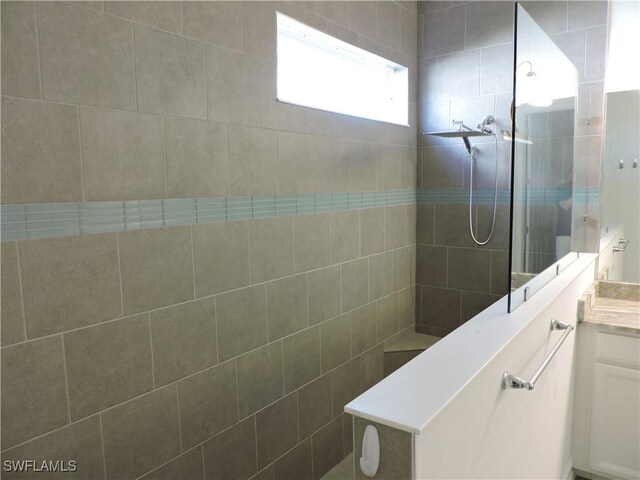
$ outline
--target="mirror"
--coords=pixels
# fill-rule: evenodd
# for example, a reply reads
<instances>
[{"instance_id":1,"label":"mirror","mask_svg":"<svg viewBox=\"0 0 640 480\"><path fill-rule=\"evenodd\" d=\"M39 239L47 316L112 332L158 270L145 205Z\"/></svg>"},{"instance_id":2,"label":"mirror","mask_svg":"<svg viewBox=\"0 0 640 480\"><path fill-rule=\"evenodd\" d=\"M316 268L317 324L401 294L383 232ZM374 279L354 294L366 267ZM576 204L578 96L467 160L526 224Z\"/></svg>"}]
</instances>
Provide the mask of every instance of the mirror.
<instances>
[{"instance_id":1,"label":"mirror","mask_svg":"<svg viewBox=\"0 0 640 480\"><path fill-rule=\"evenodd\" d=\"M522 6L518 4L516 15L516 32L515 95L511 136L513 140L512 177L512 226L510 292L509 307L511 311L525 301L556 275L558 261L563 269L575 259L580 248L578 240L580 223L576 221L581 209L579 203L581 183L574 180L574 146L578 84L578 70L545 32L540 28Z\"/></svg>"},{"instance_id":2,"label":"mirror","mask_svg":"<svg viewBox=\"0 0 640 480\"><path fill-rule=\"evenodd\" d=\"M601 206L601 226L600 259L598 269L599 278L636 283L640 283L640 167L638 163L640 159L640 90L627 90L607 93L604 149L602 165Z\"/></svg>"}]
</instances>

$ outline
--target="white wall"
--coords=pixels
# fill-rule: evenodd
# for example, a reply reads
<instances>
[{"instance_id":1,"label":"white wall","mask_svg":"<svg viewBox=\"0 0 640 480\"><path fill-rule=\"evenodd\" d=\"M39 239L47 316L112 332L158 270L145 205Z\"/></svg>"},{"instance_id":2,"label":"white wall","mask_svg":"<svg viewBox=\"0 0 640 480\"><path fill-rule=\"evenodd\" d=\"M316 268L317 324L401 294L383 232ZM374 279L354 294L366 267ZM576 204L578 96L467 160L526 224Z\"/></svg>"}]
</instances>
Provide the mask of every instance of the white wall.
<instances>
[{"instance_id":1,"label":"white wall","mask_svg":"<svg viewBox=\"0 0 640 480\"><path fill-rule=\"evenodd\" d=\"M575 324L578 298L594 280L595 255L584 255L560 275L565 279L556 279L510 315L508 321L525 322L525 326L469 380L466 384L421 430L415 437L415 478L537 478L565 478L569 476L572 463L571 449L572 379L575 335L571 334L538 382L533 391L501 390L500 379L505 369L526 379L530 377L562 334L558 331L550 332L549 325L552 317Z\"/></svg>"},{"instance_id":2,"label":"white wall","mask_svg":"<svg viewBox=\"0 0 640 480\"><path fill-rule=\"evenodd\" d=\"M618 252L614 253L613 248L619 246L619 240L625 238L624 226L614 226L609 228L609 231L601 237L600 244L600 253L598 259L597 266L598 278L602 279L615 280L621 281L624 275L625 257ZM606 277L601 276L604 269L608 269ZM630 269L634 266L629 265Z\"/></svg>"},{"instance_id":3,"label":"white wall","mask_svg":"<svg viewBox=\"0 0 640 480\"><path fill-rule=\"evenodd\" d=\"M640 282L640 166L633 168L633 158L640 160L640 90L619 92L611 92L607 94L607 109L605 151L603 162L603 182L601 195L602 211L602 225L607 228L618 224L624 228L625 238L629 241L625 253L615 255L622 257L626 267L621 278L609 277L612 279L636 283ZM618 168L620 158L624 160L624 168Z\"/></svg>"}]
</instances>

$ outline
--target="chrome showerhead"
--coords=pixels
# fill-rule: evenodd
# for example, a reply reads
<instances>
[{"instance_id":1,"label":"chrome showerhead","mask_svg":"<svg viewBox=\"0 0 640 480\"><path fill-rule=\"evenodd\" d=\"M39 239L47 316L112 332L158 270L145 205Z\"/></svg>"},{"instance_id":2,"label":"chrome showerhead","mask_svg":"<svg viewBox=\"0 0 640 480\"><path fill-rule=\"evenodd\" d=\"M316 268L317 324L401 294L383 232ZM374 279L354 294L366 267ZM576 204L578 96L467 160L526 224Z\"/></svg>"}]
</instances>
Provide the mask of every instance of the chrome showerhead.
<instances>
[{"instance_id":1,"label":"chrome showerhead","mask_svg":"<svg viewBox=\"0 0 640 480\"><path fill-rule=\"evenodd\" d=\"M491 134L480 131L470 130L465 131L456 131L434 132L427 132L427 135L429 135L447 138L463 138L470 137L487 136Z\"/></svg>"}]
</instances>

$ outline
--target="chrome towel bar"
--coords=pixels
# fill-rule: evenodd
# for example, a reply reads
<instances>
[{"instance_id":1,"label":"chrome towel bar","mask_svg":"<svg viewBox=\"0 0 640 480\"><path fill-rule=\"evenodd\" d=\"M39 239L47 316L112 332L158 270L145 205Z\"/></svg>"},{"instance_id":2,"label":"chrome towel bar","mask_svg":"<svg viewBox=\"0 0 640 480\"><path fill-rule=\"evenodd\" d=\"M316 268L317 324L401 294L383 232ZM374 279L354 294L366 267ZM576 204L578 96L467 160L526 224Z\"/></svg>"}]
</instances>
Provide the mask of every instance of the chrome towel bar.
<instances>
[{"instance_id":1,"label":"chrome towel bar","mask_svg":"<svg viewBox=\"0 0 640 480\"><path fill-rule=\"evenodd\" d=\"M552 330L565 330L564 333L532 377L530 381L526 381L505 371L502 377L502 388L503 390L508 388L533 390L536 383L559 349L574 328L572 325L560 321L552 318L550 328Z\"/></svg>"}]
</instances>

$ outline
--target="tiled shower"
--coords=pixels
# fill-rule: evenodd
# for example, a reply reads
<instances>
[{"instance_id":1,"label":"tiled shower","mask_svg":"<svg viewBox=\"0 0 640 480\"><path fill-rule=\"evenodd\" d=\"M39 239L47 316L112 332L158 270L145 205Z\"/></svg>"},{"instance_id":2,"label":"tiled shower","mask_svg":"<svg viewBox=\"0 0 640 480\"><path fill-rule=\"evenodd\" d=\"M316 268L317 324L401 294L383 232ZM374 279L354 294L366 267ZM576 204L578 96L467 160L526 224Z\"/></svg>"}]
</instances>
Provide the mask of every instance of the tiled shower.
<instances>
[{"instance_id":1,"label":"tiled shower","mask_svg":"<svg viewBox=\"0 0 640 480\"><path fill-rule=\"evenodd\" d=\"M473 125L490 112L507 129L512 91L512 2L308 2L2 2L2 460L75 460L78 469L66 476L79 479L136 479L320 478L352 451L352 418L343 412L344 405L382 379L384 348L406 332L416 331L442 337L508 292L509 205L499 205L497 230L488 246L475 248L467 231L468 160L459 140L434 140L421 132L448 128L453 118ZM276 102L276 10L324 32L409 67L409 128ZM581 70L578 147L586 172L599 162L594 147L600 142L601 128L588 122L601 108L604 52L599 49L606 22L605 2L527 2L531 12ZM510 142L500 141L500 189L509 189ZM474 206L478 229L486 229L490 205ZM480 169L479 187L491 187L492 171ZM491 144L478 143L481 165ZM4 471L3 478L29 478L28 474ZM584 183L598 181L586 173Z\"/></svg>"}]
</instances>

